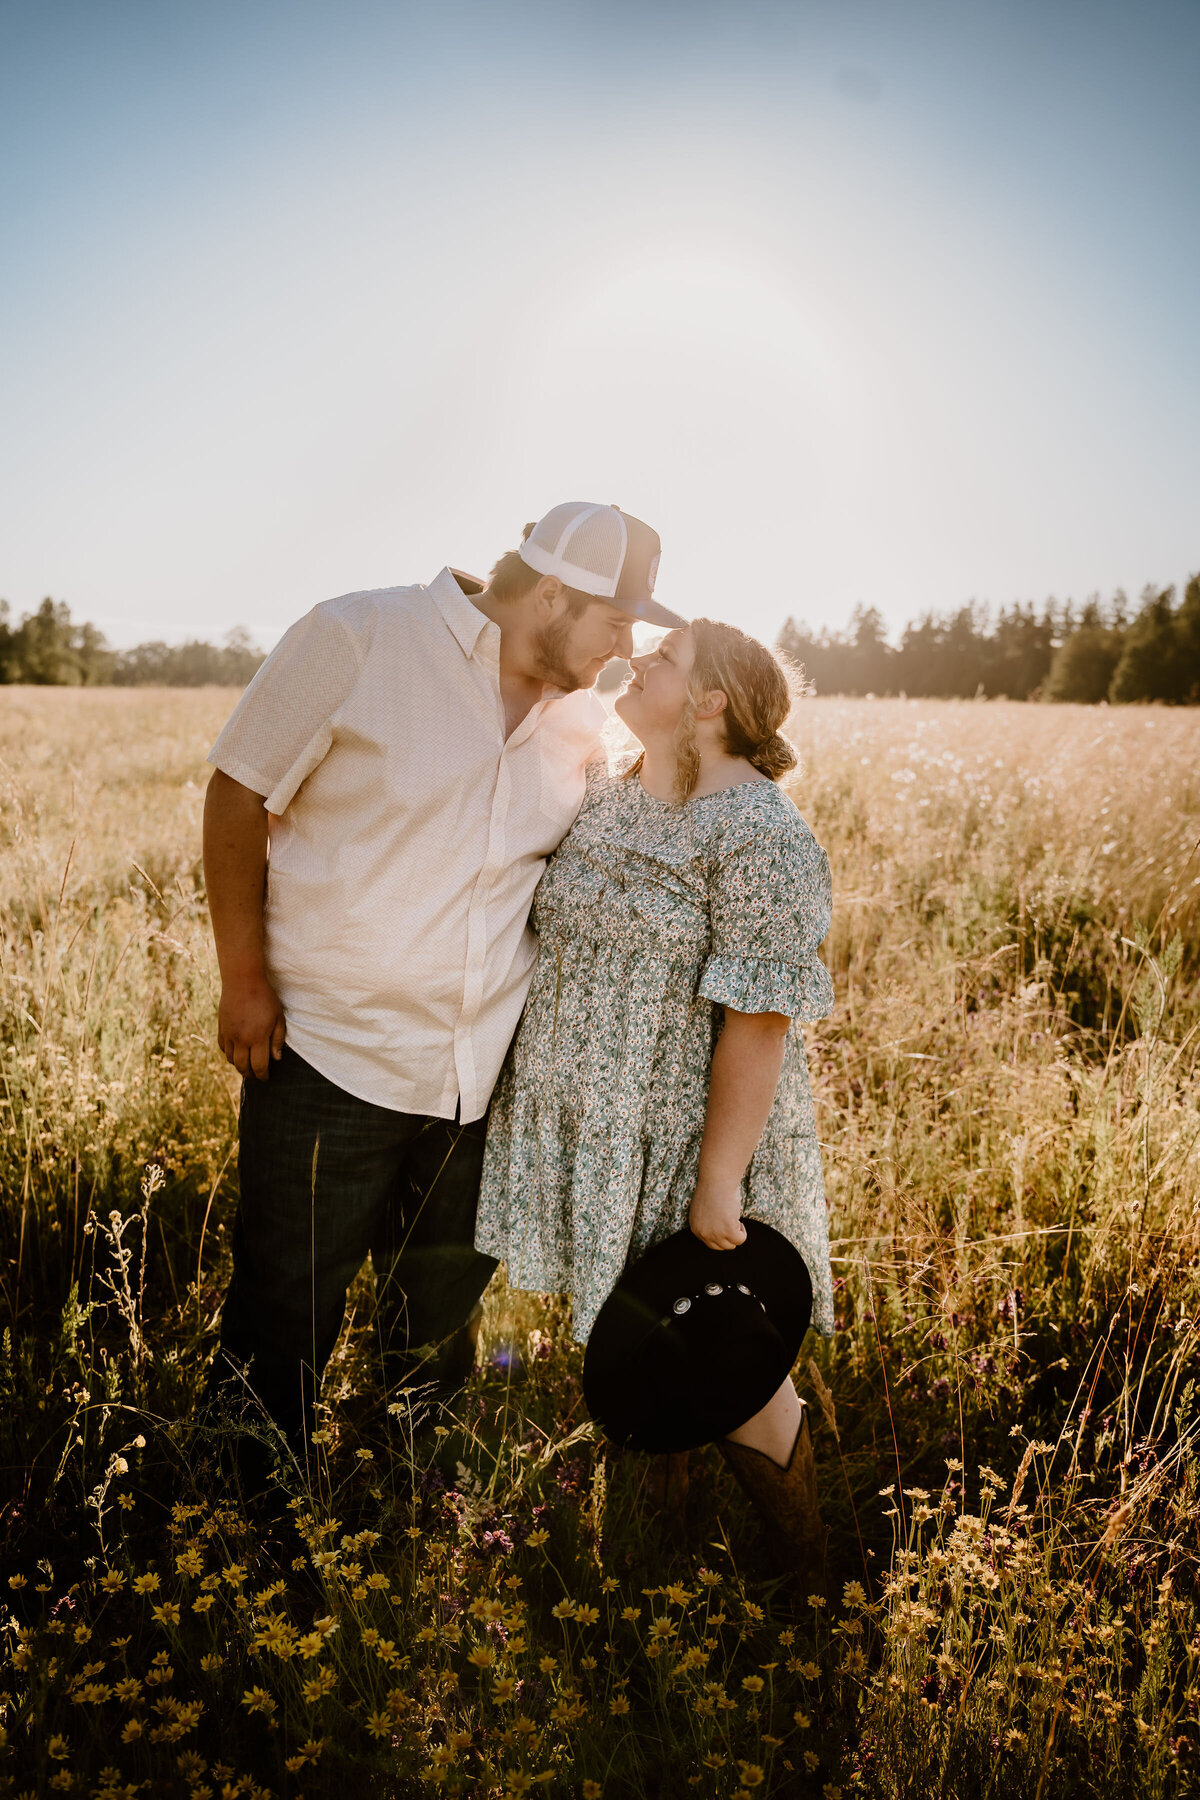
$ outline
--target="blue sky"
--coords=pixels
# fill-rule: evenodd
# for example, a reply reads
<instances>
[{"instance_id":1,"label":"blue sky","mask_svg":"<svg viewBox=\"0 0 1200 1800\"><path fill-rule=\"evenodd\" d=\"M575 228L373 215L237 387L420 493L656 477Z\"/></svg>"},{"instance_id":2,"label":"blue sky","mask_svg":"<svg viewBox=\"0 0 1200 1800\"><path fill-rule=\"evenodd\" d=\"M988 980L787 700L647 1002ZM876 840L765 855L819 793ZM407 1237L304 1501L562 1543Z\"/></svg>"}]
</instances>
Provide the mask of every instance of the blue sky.
<instances>
[{"instance_id":1,"label":"blue sky","mask_svg":"<svg viewBox=\"0 0 1200 1800\"><path fill-rule=\"evenodd\" d=\"M662 531L661 597L771 636L788 613L837 626L861 600L896 625L923 610L1178 581L1200 566L1200 2L803 0L725 4L378 4L371 0L0 0L0 592L20 611L50 592L121 643L250 627L267 643L319 598L359 587L429 579L445 561L483 571L530 518L562 498L612 499Z\"/></svg>"}]
</instances>

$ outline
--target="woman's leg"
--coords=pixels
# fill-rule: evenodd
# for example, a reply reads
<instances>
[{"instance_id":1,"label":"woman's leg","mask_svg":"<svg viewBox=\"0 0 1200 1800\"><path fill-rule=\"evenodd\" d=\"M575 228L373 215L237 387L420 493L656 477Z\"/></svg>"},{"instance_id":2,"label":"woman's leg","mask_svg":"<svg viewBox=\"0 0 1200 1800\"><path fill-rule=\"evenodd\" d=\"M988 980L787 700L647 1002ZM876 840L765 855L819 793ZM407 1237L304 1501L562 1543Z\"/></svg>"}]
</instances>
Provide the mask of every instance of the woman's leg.
<instances>
[{"instance_id":1,"label":"woman's leg","mask_svg":"<svg viewBox=\"0 0 1200 1800\"><path fill-rule=\"evenodd\" d=\"M824 1579L825 1532L820 1516L816 1473L808 1411L789 1380L784 1382L764 1409L720 1441L719 1447L730 1469L764 1522L778 1561L819 1589Z\"/></svg>"},{"instance_id":2,"label":"woman's leg","mask_svg":"<svg viewBox=\"0 0 1200 1800\"><path fill-rule=\"evenodd\" d=\"M728 1434L728 1440L762 1452L784 1469L788 1465L805 1410L791 1381L787 1378L763 1408L750 1419Z\"/></svg>"}]
</instances>

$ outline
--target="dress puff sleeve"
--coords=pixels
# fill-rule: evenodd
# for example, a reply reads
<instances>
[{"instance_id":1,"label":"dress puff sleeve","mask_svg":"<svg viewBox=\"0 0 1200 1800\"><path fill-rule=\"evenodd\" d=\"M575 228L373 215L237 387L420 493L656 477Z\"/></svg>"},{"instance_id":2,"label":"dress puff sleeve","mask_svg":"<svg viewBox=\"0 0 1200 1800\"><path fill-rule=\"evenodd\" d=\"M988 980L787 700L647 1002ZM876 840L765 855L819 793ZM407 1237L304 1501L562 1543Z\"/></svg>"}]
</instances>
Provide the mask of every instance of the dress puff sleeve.
<instances>
[{"instance_id":1,"label":"dress puff sleeve","mask_svg":"<svg viewBox=\"0 0 1200 1800\"><path fill-rule=\"evenodd\" d=\"M702 971L697 995L745 1013L775 1012L809 1022L827 1016L833 1008L833 981L817 953L831 922L831 879L827 855L789 801L787 811L772 809L749 821L715 860L709 879L711 951Z\"/></svg>"}]
</instances>

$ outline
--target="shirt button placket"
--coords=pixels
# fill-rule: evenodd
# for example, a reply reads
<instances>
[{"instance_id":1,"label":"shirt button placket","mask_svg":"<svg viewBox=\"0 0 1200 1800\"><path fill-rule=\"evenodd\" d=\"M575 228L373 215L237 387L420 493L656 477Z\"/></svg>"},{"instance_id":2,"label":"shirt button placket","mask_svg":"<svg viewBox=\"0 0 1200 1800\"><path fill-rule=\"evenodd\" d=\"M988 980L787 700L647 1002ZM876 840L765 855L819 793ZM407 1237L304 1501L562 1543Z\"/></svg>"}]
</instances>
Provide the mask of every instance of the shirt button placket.
<instances>
[{"instance_id":1,"label":"shirt button placket","mask_svg":"<svg viewBox=\"0 0 1200 1800\"><path fill-rule=\"evenodd\" d=\"M477 1113L477 1064L473 1029L482 1005L488 944L487 921L488 903L506 855L506 822L511 800L512 787L507 743L500 753L490 815L486 857L473 888L468 911L467 951L462 1010L456 1035L455 1058L459 1084L461 1117Z\"/></svg>"}]
</instances>

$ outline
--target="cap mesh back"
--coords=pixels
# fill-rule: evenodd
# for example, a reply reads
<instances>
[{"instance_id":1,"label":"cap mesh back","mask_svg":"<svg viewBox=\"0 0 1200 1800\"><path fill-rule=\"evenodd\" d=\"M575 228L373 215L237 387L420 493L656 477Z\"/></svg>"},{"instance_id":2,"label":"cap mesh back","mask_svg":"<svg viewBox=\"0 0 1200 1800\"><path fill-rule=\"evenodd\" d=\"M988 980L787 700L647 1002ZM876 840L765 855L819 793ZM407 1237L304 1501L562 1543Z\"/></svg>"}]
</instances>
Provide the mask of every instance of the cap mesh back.
<instances>
[{"instance_id":1,"label":"cap mesh back","mask_svg":"<svg viewBox=\"0 0 1200 1800\"><path fill-rule=\"evenodd\" d=\"M528 540L552 556L558 553L560 540L574 518L578 515L580 508L578 503L566 503L552 508L536 525Z\"/></svg>"},{"instance_id":2,"label":"cap mesh back","mask_svg":"<svg viewBox=\"0 0 1200 1800\"><path fill-rule=\"evenodd\" d=\"M585 518L578 527L568 533L561 547L561 553L564 559L603 578L615 580L620 570L624 539L621 521L611 510L605 509Z\"/></svg>"}]
</instances>

